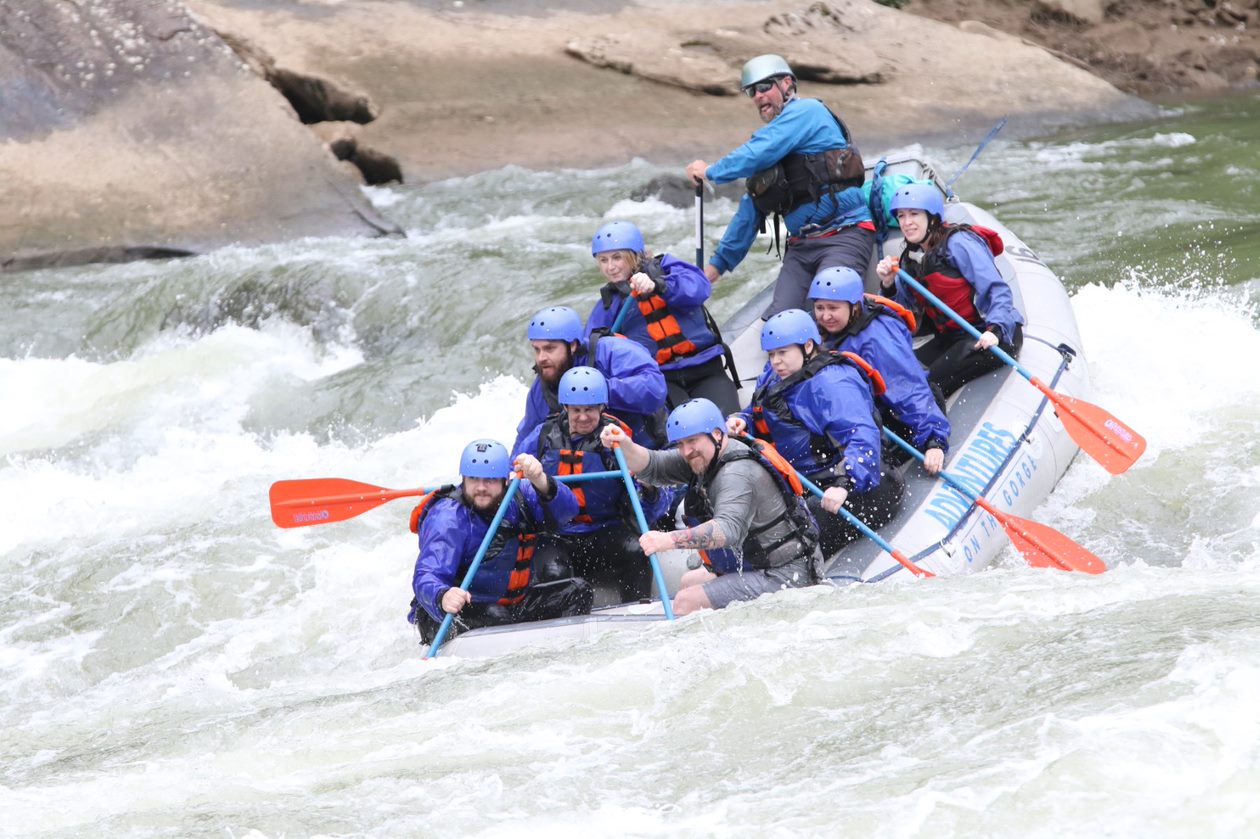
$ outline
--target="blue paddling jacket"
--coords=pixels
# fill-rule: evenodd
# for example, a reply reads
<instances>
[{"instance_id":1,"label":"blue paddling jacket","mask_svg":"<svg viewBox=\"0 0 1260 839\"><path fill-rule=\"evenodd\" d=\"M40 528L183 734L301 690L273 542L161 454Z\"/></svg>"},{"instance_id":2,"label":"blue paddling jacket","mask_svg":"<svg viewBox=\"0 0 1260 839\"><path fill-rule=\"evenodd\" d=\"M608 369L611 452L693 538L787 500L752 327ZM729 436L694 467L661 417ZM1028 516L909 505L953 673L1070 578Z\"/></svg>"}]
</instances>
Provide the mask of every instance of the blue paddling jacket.
<instances>
[{"instance_id":1,"label":"blue paddling jacket","mask_svg":"<svg viewBox=\"0 0 1260 839\"><path fill-rule=\"evenodd\" d=\"M413 574L413 591L417 602L431 618L440 623L447 614L441 609L440 599L448 588L460 586L498 509L480 513L465 501L460 486L443 488L424 498L413 514L413 529L418 532L419 552ZM511 503L468 589L474 603L520 603L528 586L534 539L538 533L569 521L578 511L577 499L568 487L553 480L554 494L549 500L542 500L530 481L522 480L517 494Z\"/></svg>"},{"instance_id":2,"label":"blue paddling jacket","mask_svg":"<svg viewBox=\"0 0 1260 839\"><path fill-rule=\"evenodd\" d=\"M824 336L823 346L825 350L854 352L871 364L882 376L887 390L874 400L885 416L896 417L911 430L912 441L921 451L935 446L947 452L951 428L929 386L925 369L914 354L912 336L906 322L891 309L877 302L865 300L854 305L850 323L841 333Z\"/></svg>"},{"instance_id":3,"label":"blue paddling jacket","mask_svg":"<svg viewBox=\"0 0 1260 839\"><path fill-rule=\"evenodd\" d=\"M790 154L815 154L849 145L836 121L823 103L816 99L795 98L788 101L776 117L753 133L750 139L706 168L706 177L717 185L748 177L771 167ZM782 218L790 236L797 236L805 226L849 225L871 221L870 212L860 186L825 193L816 201L808 201L794 208ZM745 258L766 216L758 211L749 195L745 194L741 199L736 212L709 261L723 274L731 270Z\"/></svg>"},{"instance_id":4,"label":"blue paddling jacket","mask_svg":"<svg viewBox=\"0 0 1260 839\"><path fill-rule=\"evenodd\" d=\"M643 270L658 284L655 292L633 302L617 332L642 346L665 371L697 366L721 354L724 350L707 319L704 304L712 292L711 284L701 269L690 263L666 254L651 261ZM606 284L601 288L601 301L595 304L587 319L584 336L588 340L593 330L611 328L628 296L628 283ZM658 338L649 333L649 318L652 323Z\"/></svg>"},{"instance_id":5,"label":"blue paddling jacket","mask_svg":"<svg viewBox=\"0 0 1260 839\"><path fill-rule=\"evenodd\" d=\"M840 486L852 493L863 493L879 485L881 469L881 443L870 382L859 368L844 358L824 351L811 357L800 371L781 380L768 363L759 378L750 404L741 415L757 438L769 441L800 472L822 487Z\"/></svg>"},{"instance_id":6,"label":"blue paddling jacket","mask_svg":"<svg viewBox=\"0 0 1260 839\"><path fill-rule=\"evenodd\" d=\"M537 457L548 474L560 476L605 471L617 471L619 467L613 453L602 445L599 438L603 427L612 424L624 425L615 417L605 414L596 429L589 435L572 435L569 430L567 414L562 411L548 418L524 439L521 450ZM638 531L623 479L611 478L582 482L571 487L578 503L578 511L570 521L559 526L558 532L568 534L584 534L621 524ZM651 524L664 513L672 496L670 489L642 486L636 482L646 521Z\"/></svg>"},{"instance_id":7,"label":"blue paddling jacket","mask_svg":"<svg viewBox=\"0 0 1260 839\"><path fill-rule=\"evenodd\" d=\"M593 363L589 359L588 345L581 345L573 357L572 366L592 366L605 376L609 390L609 402L607 408L625 423L637 443L655 449L661 444L656 438L654 415L664 409L667 388L662 372L649 353L630 339L607 335L596 342ZM527 395L525 413L517 428L517 434L512 449L513 456L521 452L525 437L549 416L560 409L556 385L546 386L537 375Z\"/></svg>"}]
</instances>

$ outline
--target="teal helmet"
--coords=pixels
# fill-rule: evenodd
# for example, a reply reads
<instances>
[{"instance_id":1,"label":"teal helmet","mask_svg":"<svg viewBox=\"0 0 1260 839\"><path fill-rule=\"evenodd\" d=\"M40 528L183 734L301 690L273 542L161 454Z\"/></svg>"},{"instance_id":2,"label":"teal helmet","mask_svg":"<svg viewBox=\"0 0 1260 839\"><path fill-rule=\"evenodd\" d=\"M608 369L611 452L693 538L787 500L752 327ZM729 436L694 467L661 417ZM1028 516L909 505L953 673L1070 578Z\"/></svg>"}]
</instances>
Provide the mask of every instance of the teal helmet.
<instances>
[{"instance_id":1,"label":"teal helmet","mask_svg":"<svg viewBox=\"0 0 1260 839\"><path fill-rule=\"evenodd\" d=\"M759 82L772 78L783 76L796 77L794 72L783 57L775 54L764 54L752 58L743 65L740 83L741 89L745 89Z\"/></svg>"}]
</instances>

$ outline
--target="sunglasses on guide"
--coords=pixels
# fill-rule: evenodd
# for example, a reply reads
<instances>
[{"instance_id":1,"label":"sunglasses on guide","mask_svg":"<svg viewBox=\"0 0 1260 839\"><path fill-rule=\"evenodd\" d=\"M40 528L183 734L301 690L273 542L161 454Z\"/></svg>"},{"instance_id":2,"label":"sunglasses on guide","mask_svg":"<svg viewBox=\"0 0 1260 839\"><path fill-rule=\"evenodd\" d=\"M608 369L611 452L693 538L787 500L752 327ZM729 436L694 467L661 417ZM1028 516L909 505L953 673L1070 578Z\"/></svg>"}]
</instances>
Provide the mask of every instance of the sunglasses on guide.
<instances>
[{"instance_id":1,"label":"sunglasses on guide","mask_svg":"<svg viewBox=\"0 0 1260 839\"><path fill-rule=\"evenodd\" d=\"M757 83L744 88L744 92L749 98L753 98L755 95L764 94L776 86L776 80L770 80Z\"/></svg>"}]
</instances>

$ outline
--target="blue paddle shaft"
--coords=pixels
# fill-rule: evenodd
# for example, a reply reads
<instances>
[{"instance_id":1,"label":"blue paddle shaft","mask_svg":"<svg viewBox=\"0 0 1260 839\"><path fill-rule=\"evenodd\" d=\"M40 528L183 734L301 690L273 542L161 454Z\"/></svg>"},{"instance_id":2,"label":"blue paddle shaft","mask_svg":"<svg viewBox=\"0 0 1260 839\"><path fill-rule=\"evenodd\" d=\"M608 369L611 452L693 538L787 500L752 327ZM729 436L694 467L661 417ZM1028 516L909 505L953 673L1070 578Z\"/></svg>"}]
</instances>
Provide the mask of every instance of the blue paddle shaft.
<instances>
[{"instance_id":1,"label":"blue paddle shaft","mask_svg":"<svg viewBox=\"0 0 1260 839\"><path fill-rule=\"evenodd\" d=\"M864 535L891 555L895 553L894 547L849 511L842 506L837 513L855 527ZM797 470L797 475L802 484L806 488L814 495L820 498L824 497L824 491Z\"/></svg>"},{"instance_id":2,"label":"blue paddle shaft","mask_svg":"<svg viewBox=\"0 0 1260 839\"><path fill-rule=\"evenodd\" d=\"M616 334L624 321L631 307L635 302L632 292L628 294L610 328L611 333Z\"/></svg>"},{"instance_id":3,"label":"blue paddle shaft","mask_svg":"<svg viewBox=\"0 0 1260 839\"><path fill-rule=\"evenodd\" d=\"M886 437L922 463L925 456L911 444L886 427L882 430ZM956 478L948 472L942 471L937 475L952 488L957 491L970 501L974 502L978 496L971 492Z\"/></svg>"},{"instance_id":4,"label":"blue paddle shaft","mask_svg":"<svg viewBox=\"0 0 1260 839\"><path fill-rule=\"evenodd\" d=\"M460 586L464 591L468 590L483 559L519 487L521 479L515 476L508 485L504 498L497 511ZM444 639L455 616L447 612L425 658L436 657L439 648Z\"/></svg>"},{"instance_id":5,"label":"blue paddle shaft","mask_svg":"<svg viewBox=\"0 0 1260 839\"><path fill-rule=\"evenodd\" d=\"M582 473L560 476L553 476L557 481L568 484L603 479L621 479L622 475L621 471L599 471L601 472Z\"/></svg>"},{"instance_id":6,"label":"blue paddle shaft","mask_svg":"<svg viewBox=\"0 0 1260 839\"><path fill-rule=\"evenodd\" d=\"M622 451L620 447L613 447L614 455L621 470L621 474L641 533L647 533L649 529L642 508L641 502ZM648 557L658 589L666 618L671 621L675 619L671 601L657 557L653 554Z\"/></svg>"}]
</instances>

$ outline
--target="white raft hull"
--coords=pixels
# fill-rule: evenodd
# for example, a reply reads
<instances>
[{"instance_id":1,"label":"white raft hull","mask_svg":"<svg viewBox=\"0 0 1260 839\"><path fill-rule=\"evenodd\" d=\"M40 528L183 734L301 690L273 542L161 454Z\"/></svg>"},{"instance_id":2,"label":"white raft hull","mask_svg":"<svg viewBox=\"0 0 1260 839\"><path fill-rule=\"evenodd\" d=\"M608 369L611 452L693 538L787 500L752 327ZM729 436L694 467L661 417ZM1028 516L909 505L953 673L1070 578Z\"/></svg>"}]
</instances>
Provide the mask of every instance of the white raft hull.
<instances>
[{"instance_id":1,"label":"white raft hull","mask_svg":"<svg viewBox=\"0 0 1260 839\"><path fill-rule=\"evenodd\" d=\"M1050 494L1078 451L1047 399L1012 368L1004 368L967 384L950 400L948 414L953 429L945 468L1002 511L1026 518ZM1014 292L1016 306L1025 315L1024 342L1018 361L1062 395L1089 398L1088 372L1068 294L1054 273L1016 235L981 208L962 202L949 202L944 215L949 222L983 225L1000 233L1006 248L995 262ZM981 570L993 563L1009 543L1000 523L941 481L927 476L915 461L903 467L906 490L900 515L879 531L882 538L921 567L939 575L959 575ZM590 638L608 631L642 630L665 620L660 602L618 605L596 610L588 616L465 631L443 647L442 655L491 656L542 643L565 643ZM746 402L766 359L760 348L760 316L771 294L766 288L722 327L743 378L742 401ZM912 575L871 540L861 538L827 561L826 576L834 583L872 582ZM904 174L943 182L931 167L915 158L890 158L886 174ZM669 590L675 591L690 552L673 551L661 557ZM899 254L903 243L895 233L884 246L885 253ZM873 270L867 270L868 290L877 291Z\"/></svg>"}]
</instances>

